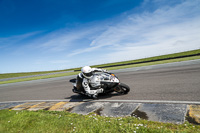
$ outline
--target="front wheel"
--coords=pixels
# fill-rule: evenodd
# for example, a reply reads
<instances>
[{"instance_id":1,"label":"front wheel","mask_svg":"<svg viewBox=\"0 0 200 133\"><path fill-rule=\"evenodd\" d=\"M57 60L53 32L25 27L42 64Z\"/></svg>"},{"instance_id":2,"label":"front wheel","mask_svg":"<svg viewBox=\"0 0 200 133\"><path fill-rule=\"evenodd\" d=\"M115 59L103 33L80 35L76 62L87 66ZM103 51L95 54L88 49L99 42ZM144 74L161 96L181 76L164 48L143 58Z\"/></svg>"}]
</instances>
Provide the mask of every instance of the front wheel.
<instances>
[{"instance_id":1,"label":"front wheel","mask_svg":"<svg viewBox=\"0 0 200 133\"><path fill-rule=\"evenodd\" d=\"M130 87L127 85L123 83L120 83L117 88L117 92L121 94L126 94L130 91Z\"/></svg>"}]
</instances>

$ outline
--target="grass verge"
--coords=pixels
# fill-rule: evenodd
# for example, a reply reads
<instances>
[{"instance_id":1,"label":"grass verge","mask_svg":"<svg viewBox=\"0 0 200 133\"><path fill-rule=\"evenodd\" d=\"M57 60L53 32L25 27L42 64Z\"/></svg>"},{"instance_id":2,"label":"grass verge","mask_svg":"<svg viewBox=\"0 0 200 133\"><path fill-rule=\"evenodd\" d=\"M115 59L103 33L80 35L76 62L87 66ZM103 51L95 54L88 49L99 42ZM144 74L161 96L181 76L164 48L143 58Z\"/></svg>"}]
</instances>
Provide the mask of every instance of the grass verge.
<instances>
[{"instance_id":1,"label":"grass verge","mask_svg":"<svg viewBox=\"0 0 200 133\"><path fill-rule=\"evenodd\" d=\"M101 132L108 133L136 133L147 132L160 133L179 132L181 133L200 132L200 125L193 125L187 122L179 125L175 124L156 122L149 121L136 118L132 117L116 118L99 116L95 114L85 115L80 115L67 112L45 111L39 111L35 112L31 111L26 111L0 110L0 132L4 133L11 132L24 132L35 133L42 132L55 133L59 132L68 133L75 132L80 133L97 133Z\"/></svg>"},{"instance_id":2,"label":"grass verge","mask_svg":"<svg viewBox=\"0 0 200 133\"><path fill-rule=\"evenodd\" d=\"M160 61L145 63L130 65L121 66L113 67L104 68L104 69L111 70L122 69L126 68L139 67L143 66L154 65L168 63L177 62L191 60L200 59L200 56L195 56L191 57L187 57L183 58L175 59ZM81 71L77 71L75 72L71 72L58 74L50 75L43 76L33 77L27 78L17 79L5 81L0 81L0 84L4 84L11 83L20 82L33 80L42 79L52 78L65 76L76 75Z\"/></svg>"},{"instance_id":3,"label":"grass verge","mask_svg":"<svg viewBox=\"0 0 200 133\"><path fill-rule=\"evenodd\" d=\"M200 49L196 49L198 50L195 50L183 52L171 54L158 56L153 57L145 58L134 60L126 61L111 63L99 65L93 66L96 67L103 67L117 65L133 63L137 63L149 61L152 62L156 60L164 60L162 59L166 60L173 59L171 58L185 57L193 55L197 55L198 54L199 56L200 52Z\"/></svg>"},{"instance_id":4,"label":"grass verge","mask_svg":"<svg viewBox=\"0 0 200 133\"><path fill-rule=\"evenodd\" d=\"M134 60L119 62L112 63L97 65L91 67L96 67L105 68L112 67L114 65L121 65L126 66L123 64L135 63L139 63L148 61L149 62L155 62L155 60L168 60L172 58L182 57L186 58L185 57L193 55L193 56L195 55L199 55L200 53L200 49L195 50L189 51L177 53L167 55L163 55L159 56L146 58L135 60ZM76 71L80 71L81 68L71 68L73 69L68 69L52 71L48 71L34 72L15 73L10 73L0 74L0 79L10 78L14 77L18 77L34 75L45 74L49 73L62 72L67 71L71 71L75 70Z\"/></svg>"},{"instance_id":5,"label":"grass verge","mask_svg":"<svg viewBox=\"0 0 200 133\"><path fill-rule=\"evenodd\" d=\"M129 65L120 66L112 67L108 67L107 70L111 70L122 69L136 67L147 66L151 65L155 65L169 63L178 62L192 60L200 59L200 56L194 56L192 57L187 57L183 58L175 59L166 60L153 62L144 63Z\"/></svg>"},{"instance_id":6,"label":"grass verge","mask_svg":"<svg viewBox=\"0 0 200 133\"><path fill-rule=\"evenodd\" d=\"M66 69L64 70L47 71L35 72L30 72L16 73L10 73L0 74L0 79L9 78L17 77L28 76L35 75L46 74L59 72L72 71L74 70L72 69Z\"/></svg>"},{"instance_id":7,"label":"grass verge","mask_svg":"<svg viewBox=\"0 0 200 133\"><path fill-rule=\"evenodd\" d=\"M10 80L6 81L0 81L0 84L14 83L17 82L29 81L34 80L43 79L52 78L66 76L75 75L79 73L80 72L72 72L68 73L56 74L52 75L40 76L27 78L17 79Z\"/></svg>"}]
</instances>

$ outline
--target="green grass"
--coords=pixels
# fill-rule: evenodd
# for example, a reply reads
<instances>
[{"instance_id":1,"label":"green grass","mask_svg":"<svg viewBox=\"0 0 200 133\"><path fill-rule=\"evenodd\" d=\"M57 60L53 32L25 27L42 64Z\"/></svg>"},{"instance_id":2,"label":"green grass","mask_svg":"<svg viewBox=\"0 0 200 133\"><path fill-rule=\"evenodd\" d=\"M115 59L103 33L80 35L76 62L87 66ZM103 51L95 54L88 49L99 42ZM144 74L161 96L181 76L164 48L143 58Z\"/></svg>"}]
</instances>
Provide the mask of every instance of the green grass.
<instances>
[{"instance_id":1,"label":"green grass","mask_svg":"<svg viewBox=\"0 0 200 133\"><path fill-rule=\"evenodd\" d=\"M188 57L176 59L173 59L161 61L152 62L144 63L129 65L120 66L112 67L108 67L107 70L111 70L122 69L136 67L147 66L151 65L155 65L169 63L178 62L190 60L200 59L200 56L195 56L191 57Z\"/></svg>"},{"instance_id":2,"label":"green grass","mask_svg":"<svg viewBox=\"0 0 200 133\"><path fill-rule=\"evenodd\" d=\"M106 68L104 69L111 70L122 69L127 68L138 67L152 65L161 64L168 63L177 62L191 60L200 59L200 56L192 56L194 57L189 57L178 59L174 59L162 61L153 62L145 63L130 65L121 66L113 67ZM43 76L33 77L27 78L17 79L5 81L0 81L0 84L14 83L17 82L29 81L34 80L43 79L52 78L65 76L76 75L81 72L79 71L75 71L77 72L72 72L59 74L49 75Z\"/></svg>"},{"instance_id":3,"label":"green grass","mask_svg":"<svg viewBox=\"0 0 200 133\"><path fill-rule=\"evenodd\" d=\"M74 69L64 69L66 70L62 70L48 71L34 72L30 72L16 73L10 73L0 74L0 79L8 78L19 77L25 76L36 75L42 74L53 73L57 72L70 71Z\"/></svg>"},{"instance_id":4,"label":"green grass","mask_svg":"<svg viewBox=\"0 0 200 133\"><path fill-rule=\"evenodd\" d=\"M133 60L129 61L120 62L105 64L93 66L91 67L105 67L104 69L111 70L122 69L127 68L144 66L160 64L175 62L185 61L187 60L191 60L200 59L200 55L196 56L182 58L174 59L159 61L154 61L151 60L153 60L169 58L175 57L189 55L198 54L200 53L200 49L197 50L189 51L188 52L184 52L173 54L159 56L148 58L141 59L137 60ZM42 76L27 78L20 79L16 79L5 81L0 81L0 84L14 83L17 82L27 81L41 79L51 78L64 76L75 75L79 73L81 71L75 71L77 72L72 72L57 74ZM0 79L8 78L25 76L41 74L58 72L74 70L80 70L80 68L76 68L74 69L69 69L54 71L35 72L25 73L16 73L0 74ZM144 62L145 61L153 61L147 63L142 63L130 65L125 65L121 66L111 67L109 66L116 65L130 63ZM107 69L105 66L108 66Z\"/></svg>"},{"instance_id":5,"label":"green grass","mask_svg":"<svg viewBox=\"0 0 200 133\"><path fill-rule=\"evenodd\" d=\"M120 62L111 63L98 65L92 66L95 67L102 67L116 65L131 63L135 63L139 62L150 61L161 59L173 58L175 57L184 56L198 54L200 53L200 49L196 49L198 50L195 50L184 52L177 53L165 55L158 56L146 58L135 60L126 61Z\"/></svg>"},{"instance_id":6,"label":"green grass","mask_svg":"<svg viewBox=\"0 0 200 133\"><path fill-rule=\"evenodd\" d=\"M79 73L80 72L68 72L70 73L65 73L52 75L48 75L35 77L25 78L20 79L16 79L5 81L0 81L0 84L14 83L17 82L29 81L34 80L43 79L52 78L66 76L75 75Z\"/></svg>"},{"instance_id":7,"label":"green grass","mask_svg":"<svg viewBox=\"0 0 200 133\"><path fill-rule=\"evenodd\" d=\"M156 122L149 121L136 118L132 117L116 118L108 117L104 117L93 114L87 115L80 115L67 112L45 111L39 111L35 112L31 111L22 111L4 110L0 110L0 132L3 133L12 133L10 132L16 133L20 132L29 133L70 133L74 132L79 133L102 133L100 132L107 133L135 133L133 132L141 133L145 133L149 132L156 133L180 133L187 133L196 132L194 133L200 132L200 125L193 125L187 122L179 125L175 124Z\"/></svg>"}]
</instances>

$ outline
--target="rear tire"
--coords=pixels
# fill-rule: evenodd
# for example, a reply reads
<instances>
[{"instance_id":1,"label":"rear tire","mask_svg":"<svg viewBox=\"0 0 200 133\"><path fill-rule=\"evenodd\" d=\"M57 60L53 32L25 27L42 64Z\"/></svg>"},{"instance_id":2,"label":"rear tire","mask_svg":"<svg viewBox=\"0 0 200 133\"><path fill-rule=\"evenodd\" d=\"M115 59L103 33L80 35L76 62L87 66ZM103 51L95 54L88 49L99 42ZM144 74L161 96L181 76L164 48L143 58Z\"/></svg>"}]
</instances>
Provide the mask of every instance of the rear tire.
<instances>
[{"instance_id":1,"label":"rear tire","mask_svg":"<svg viewBox=\"0 0 200 133\"><path fill-rule=\"evenodd\" d=\"M128 94L129 90L130 92L130 87L127 85L123 83L120 83L119 86L121 90L121 93L124 94Z\"/></svg>"}]
</instances>

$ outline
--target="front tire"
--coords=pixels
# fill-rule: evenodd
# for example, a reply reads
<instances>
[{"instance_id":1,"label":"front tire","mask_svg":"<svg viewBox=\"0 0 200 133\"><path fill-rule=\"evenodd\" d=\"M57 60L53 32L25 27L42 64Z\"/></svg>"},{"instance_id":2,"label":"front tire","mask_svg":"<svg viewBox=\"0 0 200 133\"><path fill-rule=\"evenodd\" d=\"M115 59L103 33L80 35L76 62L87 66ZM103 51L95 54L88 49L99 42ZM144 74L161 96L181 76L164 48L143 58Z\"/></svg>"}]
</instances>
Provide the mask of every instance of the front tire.
<instances>
[{"instance_id":1,"label":"front tire","mask_svg":"<svg viewBox=\"0 0 200 133\"><path fill-rule=\"evenodd\" d=\"M120 83L119 86L121 95L122 94L128 94L129 90L130 92L130 87L127 85L123 83Z\"/></svg>"}]
</instances>

